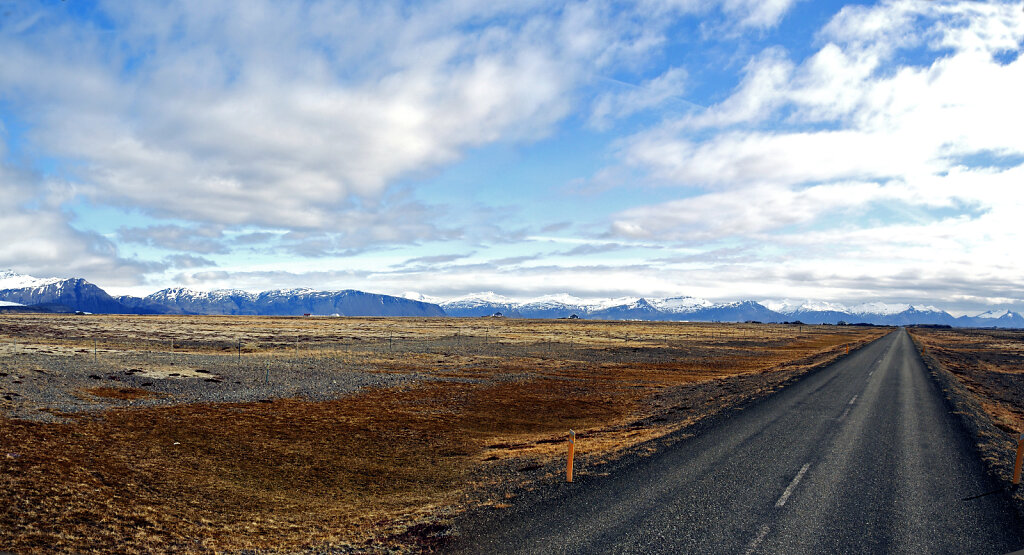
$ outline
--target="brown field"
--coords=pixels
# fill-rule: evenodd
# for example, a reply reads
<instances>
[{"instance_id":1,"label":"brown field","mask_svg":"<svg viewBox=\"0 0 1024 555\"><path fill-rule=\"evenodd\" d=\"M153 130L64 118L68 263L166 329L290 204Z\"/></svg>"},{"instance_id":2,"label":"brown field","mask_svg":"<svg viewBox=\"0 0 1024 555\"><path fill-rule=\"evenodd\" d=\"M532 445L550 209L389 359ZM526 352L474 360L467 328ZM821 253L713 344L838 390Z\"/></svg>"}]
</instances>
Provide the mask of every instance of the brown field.
<instances>
[{"instance_id":1,"label":"brown field","mask_svg":"<svg viewBox=\"0 0 1024 555\"><path fill-rule=\"evenodd\" d=\"M0 551L311 551L428 550L451 516L467 509L499 510L515 493L559 481L568 429L578 432L576 476L602 473L602 464L625 453L655 449L667 435L724 408L779 388L785 381L886 333L887 329L822 326L454 319L73 316L60 315L0 315L0 507Z\"/></svg>"},{"instance_id":2,"label":"brown field","mask_svg":"<svg viewBox=\"0 0 1024 555\"><path fill-rule=\"evenodd\" d=\"M1024 331L1017 330L935 329L915 328L910 330L915 342L929 355L955 376L975 397L998 428L1010 434L1017 435L1024 431Z\"/></svg>"}]
</instances>

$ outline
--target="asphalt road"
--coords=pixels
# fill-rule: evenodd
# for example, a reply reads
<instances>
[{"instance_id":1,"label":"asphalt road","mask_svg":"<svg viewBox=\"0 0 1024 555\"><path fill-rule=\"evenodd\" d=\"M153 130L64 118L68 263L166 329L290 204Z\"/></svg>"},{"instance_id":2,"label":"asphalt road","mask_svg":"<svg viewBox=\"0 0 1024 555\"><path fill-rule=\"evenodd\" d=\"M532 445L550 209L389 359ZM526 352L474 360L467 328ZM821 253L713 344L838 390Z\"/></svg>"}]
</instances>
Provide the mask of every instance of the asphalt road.
<instances>
[{"instance_id":1,"label":"asphalt road","mask_svg":"<svg viewBox=\"0 0 1024 555\"><path fill-rule=\"evenodd\" d=\"M605 477L585 475L547 495L518 501L512 508L460 522L454 551L484 553L1005 553L1024 548L1024 528L1004 491L987 478L970 438L923 366L906 331L900 329L764 399L699 427L696 435L654 455L628 462Z\"/></svg>"}]
</instances>

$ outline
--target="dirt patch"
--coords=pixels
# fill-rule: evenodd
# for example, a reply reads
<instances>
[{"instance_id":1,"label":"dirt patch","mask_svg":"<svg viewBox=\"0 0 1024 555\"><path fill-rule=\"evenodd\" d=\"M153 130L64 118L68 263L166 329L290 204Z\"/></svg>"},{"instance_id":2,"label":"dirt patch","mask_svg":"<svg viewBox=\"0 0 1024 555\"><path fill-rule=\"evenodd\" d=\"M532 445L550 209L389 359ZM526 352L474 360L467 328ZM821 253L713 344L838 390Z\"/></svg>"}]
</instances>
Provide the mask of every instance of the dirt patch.
<instances>
[{"instance_id":1,"label":"dirt patch","mask_svg":"<svg viewBox=\"0 0 1024 555\"><path fill-rule=\"evenodd\" d=\"M93 396L111 399L128 400L140 399L156 397L156 393L144 389L136 388L93 387L82 390L83 392Z\"/></svg>"}]
</instances>

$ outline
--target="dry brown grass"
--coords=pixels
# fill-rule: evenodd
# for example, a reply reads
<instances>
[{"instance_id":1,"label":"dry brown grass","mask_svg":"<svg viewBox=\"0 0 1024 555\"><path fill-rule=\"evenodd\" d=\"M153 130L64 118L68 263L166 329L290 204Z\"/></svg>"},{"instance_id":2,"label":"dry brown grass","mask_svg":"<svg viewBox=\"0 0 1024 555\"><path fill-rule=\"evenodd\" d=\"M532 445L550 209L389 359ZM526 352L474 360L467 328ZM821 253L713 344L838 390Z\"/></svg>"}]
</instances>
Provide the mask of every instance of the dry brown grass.
<instances>
[{"instance_id":1,"label":"dry brown grass","mask_svg":"<svg viewBox=\"0 0 1024 555\"><path fill-rule=\"evenodd\" d=\"M91 388L86 388L81 391L93 396L112 399L125 400L143 399L147 398L156 397L156 393L144 389L131 387L124 388L110 387L95 387Z\"/></svg>"},{"instance_id":2,"label":"dry brown grass","mask_svg":"<svg viewBox=\"0 0 1024 555\"><path fill-rule=\"evenodd\" d=\"M1024 431L1024 330L1010 330L941 329L917 328L910 330L915 342L967 387L999 428L1009 433L1019 434Z\"/></svg>"},{"instance_id":3,"label":"dry brown grass","mask_svg":"<svg viewBox=\"0 0 1024 555\"><path fill-rule=\"evenodd\" d=\"M69 317L23 315L0 318L0 339L24 349L51 352L104 349L108 352L168 349L173 339L177 349L231 355L241 338L249 353L278 353L282 361L298 352L383 373L419 373L434 378L395 388L370 390L326 402L282 398L270 402L201 404L114 410L68 416L68 423L39 423L0 417L0 517L0 550L129 552L264 549L291 551L311 546L415 547L416 535L402 534L411 526L466 508L467 494L486 481L489 466L516 461L527 469L562 457L568 428L578 430L581 466L662 435L840 353L846 344L858 345L880 336L885 330L859 328L478 319L324 319L229 317ZM700 384L713 384L704 397L683 407L668 407ZM116 388L91 388L89 394L127 399L137 393ZM678 411L675 419L658 419L670 409Z\"/></svg>"}]
</instances>

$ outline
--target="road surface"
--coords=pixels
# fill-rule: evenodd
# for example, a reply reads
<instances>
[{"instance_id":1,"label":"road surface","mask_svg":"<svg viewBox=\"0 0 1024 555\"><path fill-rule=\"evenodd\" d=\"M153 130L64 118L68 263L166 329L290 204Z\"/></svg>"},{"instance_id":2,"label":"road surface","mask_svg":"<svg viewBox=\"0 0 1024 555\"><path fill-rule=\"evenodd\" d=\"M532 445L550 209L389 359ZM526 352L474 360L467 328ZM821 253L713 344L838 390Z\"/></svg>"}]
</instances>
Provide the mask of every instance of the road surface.
<instances>
[{"instance_id":1,"label":"road surface","mask_svg":"<svg viewBox=\"0 0 1024 555\"><path fill-rule=\"evenodd\" d=\"M474 553L1006 553L1024 548L1024 528L1003 490L987 478L973 444L921 362L907 331L900 329L768 397L699 427L696 435L654 455L628 462L607 477L581 475L576 482L558 487L556 494L518 502L511 508L459 522L454 551Z\"/></svg>"}]
</instances>

